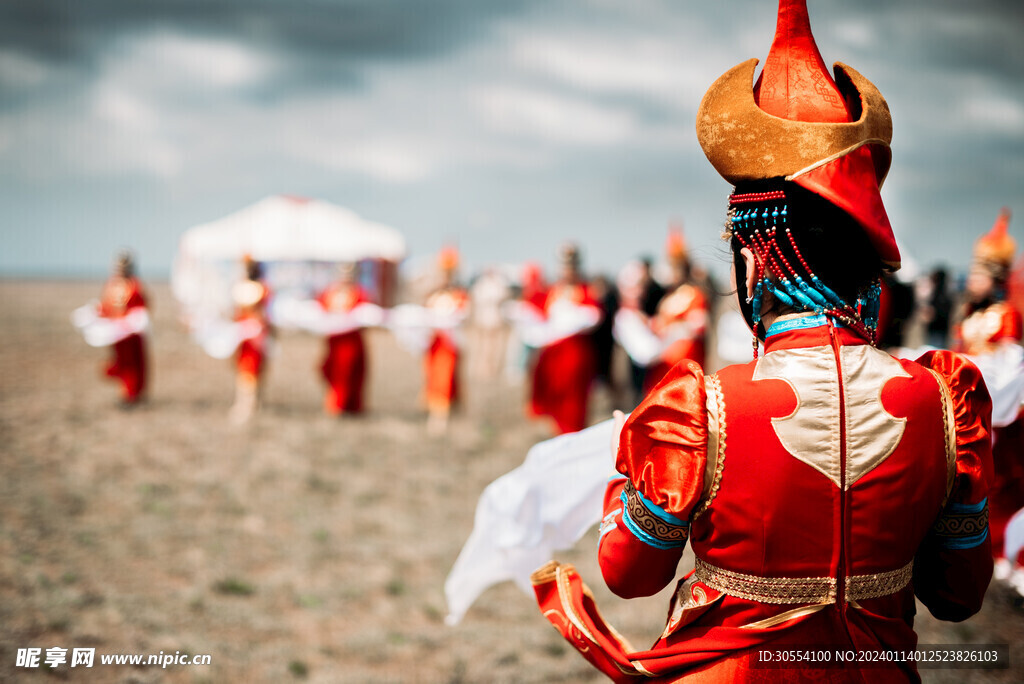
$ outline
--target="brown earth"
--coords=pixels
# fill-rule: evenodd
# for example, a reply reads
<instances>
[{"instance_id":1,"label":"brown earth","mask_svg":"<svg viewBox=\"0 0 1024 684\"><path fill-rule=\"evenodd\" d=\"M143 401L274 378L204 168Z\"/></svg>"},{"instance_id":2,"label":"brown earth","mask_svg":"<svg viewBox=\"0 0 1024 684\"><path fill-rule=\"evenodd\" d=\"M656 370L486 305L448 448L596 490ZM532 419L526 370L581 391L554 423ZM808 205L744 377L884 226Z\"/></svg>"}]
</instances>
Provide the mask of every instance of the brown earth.
<instances>
[{"instance_id":1,"label":"brown earth","mask_svg":"<svg viewBox=\"0 0 1024 684\"><path fill-rule=\"evenodd\" d=\"M508 582L485 592L458 627L444 626L443 581L471 528L476 500L486 483L520 464L529 446L547 436L547 426L524 418L521 388L465 374L466 401L446 437L430 437L418 401L420 365L381 331L370 334L369 414L359 419L329 419L321 413L320 340L304 334L283 335L270 365L263 410L249 426L233 429L226 420L234 386L231 364L206 357L175 320L175 306L165 285L151 288L155 319L150 344L152 383L148 403L129 411L118 407L116 387L99 377L107 351L88 348L68 322L70 311L98 294L100 283L8 281L0 283L0 681L221 682L600 682L587 663L564 644L525 595ZM1024 682L1024 614L1007 592L992 586L981 614L962 624L938 623L919 608L921 643L1010 643L1012 670L925 670L925 682ZM594 589L605 616L636 644L651 643L659 632L668 598L621 601L603 588L594 557L595 532L559 558L576 564ZM15 668L18 647L95 647L98 653L166 653L211 654L210 666L51 668ZM609 398L601 393L594 404L594 420L608 415Z\"/></svg>"}]
</instances>

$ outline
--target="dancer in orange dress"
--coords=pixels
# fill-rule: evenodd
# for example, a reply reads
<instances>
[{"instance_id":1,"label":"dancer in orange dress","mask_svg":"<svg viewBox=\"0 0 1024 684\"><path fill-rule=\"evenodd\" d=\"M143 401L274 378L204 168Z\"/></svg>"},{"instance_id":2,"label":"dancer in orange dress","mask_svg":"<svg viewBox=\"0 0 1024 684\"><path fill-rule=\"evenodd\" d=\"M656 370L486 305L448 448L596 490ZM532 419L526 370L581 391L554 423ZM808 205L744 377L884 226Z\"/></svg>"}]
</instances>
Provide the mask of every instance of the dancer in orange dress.
<instances>
[{"instance_id":1,"label":"dancer in orange dress","mask_svg":"<svg viewBox=\"0 0 1024 684\"><path fill-rule=\"evenodd\" d=\"M365 345L361 328L356 328L329 336L327 340L327 353L320 369L328 386L324 404L325 411L330 415L339 415L343 413L361 413L364 407L363 398L367 362ZM356 307L369 301L367 294L356 282L356 264L346 264L341 267L339 279L321 293L317 300L327 313L350 314Z\"/></svg>"},{"instance_id":2,"label":"dancer in orange dress","mask_svg":"<svg viewBox=\"0 0 1024 684\"><path fill-rule=\"evenodd\" d=\"M243 423L249 420L258 408L261 390L261 381L265 368L265 361L271 334L271 329L266 312L271 292L262 281L263 273L262 265L247 255L244 260L245 278L236 283L232 291L232 297L235 308L235 321L242 324L243 336L236 353L236 398L230 413L230 420L235 423Z\"/></svg>"},{"instance_id":3,"label":"dancer in orange dress","mask_svg":"<svg viewBox=\"0 0 1024 684\"><path fill-rule=\"evenodd\" d=\"M110 319L122 319L130 314L148 308L141 285L136 276L134 260L130 252L122 251L116 258L111 276L104 285L99 305L99 316ZM146 387L147 375L146 343L142 332L129 335L111 345L113 356L105 369L105 375L121 382L123 404L134 405L143 398Z\"/></svg>"},{"instance_id":4,"label":"dancer in orange dress","mask_svg":"<svg viewBox=\"0 0 1024 684\"><path fill-rule=\"evenodd\" d=\"M534 415L552 417L559 434L578 431L586 427L589 396L597 370L596 350L589 331L600 322L600 310L581 274L579 249L574 245L565 245L561 251L562 272L560 280L548 291L543 310L550 328L555 331L554 339L540 349L533 372L533 384L530 408Z\"/></svg>"},{"instance_id":5,"label":"dancer in orange dress","mask_svg":"<svg viewBox=\"0 0 1024 684\"><path fill-rule=\"evenodd\" d=\"M454 247L445 247L439 254L438 265L441 275L441 286L429 295L425 305L431 316L440 324L434 327L424 361L425 382L424 394L428 412L428 430L434 435L446 431L452 407L459 399L459 378L460 350L455 328L457 324L467 314L469 298L466 291L456 284L455 277L460 256Z\"/></svg>"},{"instance_id":6,"label":"dancer in orange dress","mask_svg":"<svg viewBox=\"0 0 1024 684\"><path fill-rule=\"evenodd\" d=\"M776 37L759 81L751 88L756 60L748 60L723 75L706 94L697 115L698 138L710 162L736 189L729 199L729 242L742 311L756 338L764 339L764 354L711 375L689 360L674 367L624 423L617 444L617 479L608 484L598 555L608 588L625 598L653 595L674 580L687 542L695 554L695 568L677 583L661 636L651 648L637 651L603 621L575 569L552 562L534 574L535 588L544 616L591 662L615 682L919 682L914 661L817 667L807 662L769 670L760 655L788 649L835 652L913 652L918 640L914 631L915 597L938 619L960 621L979 611L992 571L987 495L992 467L990 433L991 400L977 367L951 351L932 351L915 361L895 359L875 346L880 276L900 266L900 256L878 189L890 161L891 119L884 98L869 81L845 65L836 65L834 82L812 39L805 0L781 0Z\"/></svg>"},{"instance_id":7,"label":"dancer in orange dress","mask_svg":"<svg viewBox=\"0 0 1024 684\"><path fill-rule=\"evenodd\" d=\"M965 316L956 329L959 351L972 356L988 356L998 354L1003 347L1020 345L1022 340L1022 317L1007 298L1007 287L1017 243L1008 234L1010 211L1004 207L990 232L977 240L966 286ZM994 554L997 558L996 577L1002 580L1008 579L1014 566L1024 565L1024 552L1015 559L1003 559L1004 530L1010 518L1024 506L1024 407L1020 407L1015 419L994 428L993 443L994 470L990 496L990 521Z\"/></svg>"}]
</instances>

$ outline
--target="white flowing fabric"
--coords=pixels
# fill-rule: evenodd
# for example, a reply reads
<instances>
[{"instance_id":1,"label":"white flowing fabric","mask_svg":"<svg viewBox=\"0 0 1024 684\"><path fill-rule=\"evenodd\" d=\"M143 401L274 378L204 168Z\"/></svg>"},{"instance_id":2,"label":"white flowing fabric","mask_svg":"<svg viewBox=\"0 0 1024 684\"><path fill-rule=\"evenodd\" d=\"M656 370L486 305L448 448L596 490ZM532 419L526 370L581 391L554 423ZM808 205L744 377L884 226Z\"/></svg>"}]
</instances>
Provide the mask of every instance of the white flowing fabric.
<instances>
[{"instance_id":1,"label":"white flowing fabric","mask_svg":"<svg viewBox=\"0 0 1024 684\"><path fill-rule=\"evenodd\" d=\"M398 344L411 353L418 354L424 352L429 346L435 330L444 330L450 332L457 345L462 346L457 330L468 314L465 309L449 312L414 304L403 304L391 308L387 313L385 323L395 337Z\"/></svg>"},{"instance_id":2,"label":"white flowing fabric","mask_svg":"<svg viewBox=\"0 0 1024 684\"><path fill-rule=\"evenodd\" d=\"M526 593L531 593L530 574L550 559L555 551L572 547L592 526L600 522L605 485L614 473L614 456L611 449L614 421L608 420L576 433L567 434L539 443L530 449L523 464L489 484L478 501L473 529L444 584L449 613L445 623L457 624L475 600L490 586L506 580L513 580Z\"/></svg>"},{"instance_id":3,"label":"white flowing fabric","mask_svg":"<svg viewBox=\"0 0 1024 684\"><path fill-rule=\"evenodd\" d=\"M269 315L274 324L280 327L301 329L322 336L336 335L367 327L381 326L385 320L385 310L373 303L361 303L348 312L329 312L316 300L279 297L273 300L270 308Z\"/></svg>"},{"instance_id":4,"label":"white flowing fabric","mask_svg":"<svg viewBox=\"0 0 1024 684\"><path fill-rule=\"evenodd\" d=\"M667 326L660 335L653 331L646 316L635 310L623 308L616 313L613 326L613 336L635 363L646 367L662 359L669 347L681 340L695 338L694 327L689 321L678 321Z\"/></svg>"},{"instance_id":5,"label":"white flowing fabric","mask_svg":"<svg viewBox=\"0 0 1024 684\"><path fill-rule=\"evenodd\" d=\"M992 421L994 427L1003 427L1014 422L1024 402L1024 348L1016 344L1003 344L995 351L988 354L973 356L967 356L981 371L993 402Z\"/></svg>"},{"instance_id":6,"label":"white flowing fabric","mask_svg":"<svg viewBox=\"0 0 1024 684\"><path fill-rule=\"evenodd\" d=\"M211 318L196 322L192 333L194 338L208 355L216 359L226 359L233 355L238 347L243 341L258 337L262 331L261 323L252 320L230 321L223 319Z\"/></svg>"},{"instance_id":7,"label":"white flowing fabric","mask_svg":"<svg viewBox=\"0 0 1024 684\"><path fill-rule=\"evenodd\" d=\"M664 350L663 342L650 328L646 318L636 310L623 308L616 313L613 326L613 337L622 347L633 361L640 366L648 366L660 358Z\"/></svg>"},{"instance_id":8,"label":"white flowing fabric","mask_svg":"<svg viewBox=\"0 0 1024 684\"><path fill-rule=\"evenodd\" d=\"M545 318L533 307L522 302L512 302L506 309L506 315L515 326L518 334L523 343L534 348L541 348L580 333L588 331L600 324L601 312L597 307L588 305L578 305L564 300L551 305Z\"/></svg>"},{"instance_id":9,"label":"white flowing fabric","mask_svg":"<svg viewBox=\"0 0 1024 684\"><path fill-rule=\"evenodd\" d=\"M71 315L72 324L80 331L88 345L94 347L104 347L112 345L132 335L141 333L149 328L149 318L148 311L143 307L135 307L129 310L123 317L111 318L100 316L98 310L98 303L94 301L74 310Z\"/></svg>"}]
</instances>

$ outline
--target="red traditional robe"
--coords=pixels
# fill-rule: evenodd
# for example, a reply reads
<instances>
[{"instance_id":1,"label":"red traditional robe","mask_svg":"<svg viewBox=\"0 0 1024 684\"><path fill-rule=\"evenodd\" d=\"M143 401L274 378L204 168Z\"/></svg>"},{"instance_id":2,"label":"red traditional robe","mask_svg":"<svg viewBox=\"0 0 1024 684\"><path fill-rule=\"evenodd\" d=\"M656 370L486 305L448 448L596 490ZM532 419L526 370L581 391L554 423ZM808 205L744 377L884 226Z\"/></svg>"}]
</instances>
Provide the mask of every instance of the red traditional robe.
<instances>
[{"instance_id":1,"label":"red traditional robe","mask_svg":"<svg viewBox=\"0 0 1024 684\"><path fill-rule=\"evenodd\" d=\"M1024 411L1014 422L1007 426L994 428L993 447L994 476L990 488L990 519L993 549L996 557L1002 557L1005 528L1010 518L1024 507ZM973 312L963 320L958 329L959 350L969 355L981 355L993 352L999 344L1007 342L1020 343L1023 335L1021 314L1006 302L999 302ZM1016 561L1024 564L1024 551Z\"/></svg>"},{"instance_id":2,"label":"red traditional robe","mask_svg":"<svg viewBox=\"0 0 1024 684\"><path fill-rule=\"evenodd\" d=\"M459 399L458 370L460 354L457 342L452 330L437 328L434 332L424 360L425 384L425 400L428 408L432 410L446 410ZM426 307L443 316L455 316L464 311L468 305L468 296L464 289L451 287L440 290L432 294L426 302Z\"/></svg>"},{"instance_id":3,"label":"red traditional robe","mask_svg":"<svg viewBox=\"0 0 1024 684\"><path fill-rule=\"evenodd\" d=\"M121 382L124 401L131 403L136 401L141 397L146 385L146 358L144 338L141 334L133 334L113 344L113 357L105 369L105 374L109 377L116 378ZM107 318L122 318L133 308L145 308L147 304L137 278L116 276L109 279L103 289L99 310L100 315Z\"/></svg>"},{"instance_id":4,"label":"red traditional robe","mask_svg":"<svg viewBox=\"0 0 1024 684\"><path fill-rule=\"evenodd\" d=\"M336 415L343 412L356 413L363 411L363 391L366 369L366 354L362 331L357 329L327 337L327 353L320 369L328 385L328 391L325 401L325 409L329 414ZM369 301L365 291L357 285L334 285L326 290L318 297L318 301L327 312L349 313L358 305Z\"/></svg>"},{"instance_id":5,"label":"red traditional robe","mask_svg":"<svg viewBox=\"0 0 1024 684\"><path fill-rule=\"evenodd\" d=\"M559 434L578 431L587 426L587 412L590 389L596 374L596 351L591 337L584 331L555 342L539 351L534 368L530 409L533 415L541 416L546 415L554 419ZM577 306L598 306L585 284L555 284L548 293L544 307L547 316L563 299Z\"/></svg>"},{"instance_id":6,"label":"red traditional robe","mask_svg":"<svg viewBox=\"0 0 1024 684\"><path fill-rule=\"evenodd\" d=\"M252 378L258 381L262 373L270 330L266 317L265 308L269 300L269 290L264 284L257 281L245 280L236 285L233 294L237 306L235 320L241 322L250 322L259 326L259 333L242 341L239 346L236 357L238 373Z\"/></svg>"},{"instance_id":7,"label":"red traditional robe","mask_svg":"<svg viewBox=\"0 0 1024 684\"><path fill-rule=\"evenodd\" d=\"M913 649L915 596L939 619L962 620L979 610L992 572L987 520L988 483L992 470L989 428L991 403L978 369L951 351L930 352L914 362L894 359L821 315L785 316L770 328L763 358L706 376L694 362L677 365L628 418L621 435L616 465L621 477L609 483L599 549L600 566L609 588L625 597L654 594L672 581L688 538L697 558L695 570L679 582L663 635L650 650L636 651L604 623L572 567L550 565L533 577L540 604L548 618L589 660L616 681L626 682L648 673L657 681L734 682L761 681L917 681L912 662L885 669L758 670L758 648L818 645L851 649Z\"/></svg>"},{"instance_id":8,"label":"red traditional robe","mask_svg":"<svg viewBox=\"0 0 1024 684\"><path fill-rule=\"evenodd\" d=\"M674 365L686 360L692 361L704 368L705 362L705 333L707 322L707 303L705 295L698 287L685 282L663 298L659 304L657 313L651 322L653 331L660 336L673 335L673 326L686 323L691 329L686 336L679 337L666 350L660 360L648 368L644 381L644 392L650 391Z\"/></svg>"}]
</instances>

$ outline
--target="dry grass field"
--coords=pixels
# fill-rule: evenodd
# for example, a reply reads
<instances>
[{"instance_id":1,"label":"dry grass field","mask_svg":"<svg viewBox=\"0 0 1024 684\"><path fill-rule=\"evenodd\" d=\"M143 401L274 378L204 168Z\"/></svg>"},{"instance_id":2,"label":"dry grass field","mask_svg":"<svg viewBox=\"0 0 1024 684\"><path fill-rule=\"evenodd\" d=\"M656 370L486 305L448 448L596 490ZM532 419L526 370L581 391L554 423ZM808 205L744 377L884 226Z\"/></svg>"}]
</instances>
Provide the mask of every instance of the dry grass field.
<instances>
[{"instance_id":1,"label":"dry grass field","mask_svg":"<svg viewBox=\"0 0 1024 684\"><path fill-rule=\"evenodd\" d=\"M420 364L382 331L370 334L369 413L358 419L328 419L321 411L320 359L323 341L304 334L284 334L270 363L263 410L251 424L239 429L226 421L233 390L232 365L206 357L177 322L175 305L165 285L149 289L155 316L150 348L152 383L148 403L128 411L118 407L116 387L99 376L107 351L87 347L68 321L70 311L99 293L99 282L0 281L0 681L193 682L599 682L588 664L565 645L527 597L509 583L488 590L457 627L444 626L443 581L472 526L475 503L485 484L521 463L529 446L548 435L546 426L524 418L521 388L465 374L465 402L446 437L429 437L419 404ZM999 642L1012 644L1011 671L925 671L926 682L1024 682L1024 613L1005 592L993 586L982 614L961 625L945 625L922 614L918 625L924 643ZM574 549L559 556L578 565L609 620L637 645L650 643L659 632L667 603L665 595L627 603L602 587L593 552L597 537L593 531ZM18 647L95 647L98 653L210 653L210 666L51 668L16 668ZM608 415L609 399L599 394L591 414L595 421Z\"/></svg>"}]
</instances>

